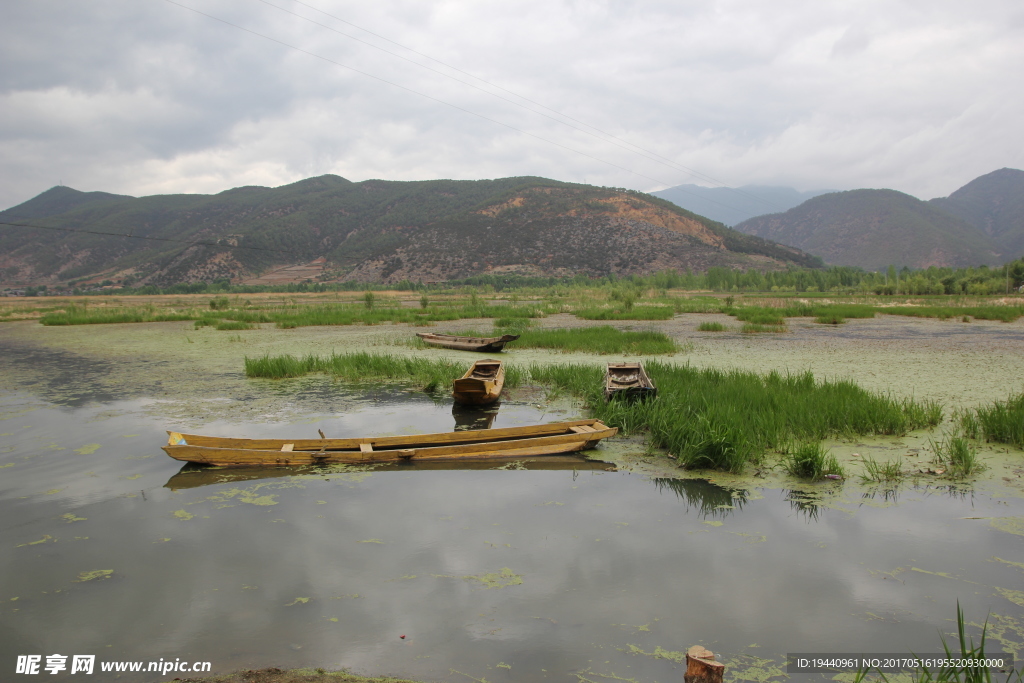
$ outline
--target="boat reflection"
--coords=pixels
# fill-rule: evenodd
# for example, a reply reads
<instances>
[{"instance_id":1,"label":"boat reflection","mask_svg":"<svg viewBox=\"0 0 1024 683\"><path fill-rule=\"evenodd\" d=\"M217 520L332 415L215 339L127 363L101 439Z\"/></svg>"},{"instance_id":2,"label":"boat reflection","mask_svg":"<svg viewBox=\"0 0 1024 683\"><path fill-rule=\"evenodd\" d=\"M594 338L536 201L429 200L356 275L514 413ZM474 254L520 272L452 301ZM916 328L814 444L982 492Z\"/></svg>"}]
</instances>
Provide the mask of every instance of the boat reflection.
<instances>
[{"instance_id":1,"label":"boat reflection","mask_svg":"<svg viewBox=\"0 0 1024 683\"><path fill-rule=\"evenodd\" d=\"M454 431L477 430L491 429L500 408L500 400L485 407L462 405L457 402L453 404L452 413L455 423Z\"/></svg>"},{"instance_id":2,"label":"boat reflection","mask_svg":"<svg viewBox=\"0 0 1024 683\"><path fill-rule=\"evenodd\" d=\"M218 484L288 477L312 477L329 478L333 475L364 471L382 472L393 471L478 470L515 470L616 471L616 466L610 463L587 459L581 456L565 454L511 459L463 460L424 462L411 461L349 466L343 465L274 467L260 468L232 468L187 464L167 481L164 487L174 491Z\"/></svg>"}]
</instances>

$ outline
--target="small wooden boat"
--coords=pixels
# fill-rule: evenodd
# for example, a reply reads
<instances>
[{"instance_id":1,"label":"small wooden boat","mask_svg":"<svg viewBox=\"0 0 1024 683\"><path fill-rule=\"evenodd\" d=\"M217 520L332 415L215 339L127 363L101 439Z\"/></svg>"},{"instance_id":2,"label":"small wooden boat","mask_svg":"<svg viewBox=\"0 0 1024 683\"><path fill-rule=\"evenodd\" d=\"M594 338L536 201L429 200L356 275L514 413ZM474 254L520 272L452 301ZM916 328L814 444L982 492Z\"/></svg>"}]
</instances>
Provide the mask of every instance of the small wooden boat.
<instances>
[{"instance_id":1,"label":"small wooden boat","mask_svg":"<svg viewBox=\"0 0 1024 683\"><path fill-rule=\"evenodd\" d=\"M500 352L506 343L517 340L520 335L504 335L500 337L482 338L426 333L416 333L424 342L429 345L460 350L482 352Z\"/></svg>"},{"instance_id":2,"label":"small wooden boat","mask_svg":"<svg viewBox=\"0 0 1024 683\"><path fill-rule=\"evenodd\" d=\"M455 380L453 384L453 396L456 402L467 405L486 405L497 401L501 393L505 376L505 370L501 361L490 359L475 361L468 371L460 378Z\"/></svg>"},{"instance_id":3,"label":"small wooden boat","mask_svg":"<svg viewBox=\"0 0 1024 683\"><path fill-rule=\"evenodd\" d=\"M411 461L417 462L470 459L516 458L570 453L592 448L602 439L614 436L618 429L608 427L598 420L591 419L538 425L474 431L461 431L435 434L337 439L255 439L212 437L169 432L168 444L162 448L171 457L182 461L224 466L282 466L339 463L352 464Z\"/></svg>"},{"instance_id":4,"label":"small wooden boat","mask_svg":"<svg viewBox=\"0 0 1024 683\"><path fill-rule=\"evenodd\" d=\"M657 390L652 380L647 375L641 362L631 363L626 362L622 363L608 363L605 380L605 398L610 399L614 397L633 398L652 398L656 396Z\"/></svg>"}]
</instances>

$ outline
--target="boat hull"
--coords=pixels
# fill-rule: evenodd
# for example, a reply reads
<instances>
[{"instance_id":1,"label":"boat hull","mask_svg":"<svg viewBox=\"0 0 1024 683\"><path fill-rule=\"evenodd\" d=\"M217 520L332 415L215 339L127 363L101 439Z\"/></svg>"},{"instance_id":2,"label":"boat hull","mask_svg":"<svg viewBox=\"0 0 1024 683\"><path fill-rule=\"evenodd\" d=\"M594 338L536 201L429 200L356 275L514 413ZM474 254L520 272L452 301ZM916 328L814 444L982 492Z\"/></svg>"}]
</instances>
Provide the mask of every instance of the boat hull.
<instances>
[{"instance_id":1,"label":"boat hull","mask_svg":"<svg viewBox=\"0 0 1024 683\"><path fill-rule=\"evenodd\" d=\"M489 359L475 362L463 377L453 381L453 397L456 402L466 405L488 405L497 401L501 394L505 375L505 370L502 362Z\"/></svg>"},{"instance_id":2,"label":"boat hull","mask_svg":"<svg viewBox=\"0 0 1024 683\"><path fill-rule=\"evenodd\" d=\"M467 337L462 337L450 335L442 335L426 333L416 333L424 342L429 345L458 350L491 353L501 352L506 344L519 338L519 335L504 335L500 337L487 338Z\"/></svg>"},{"instance_id":3,"label":"boat hull","mask_svg":"<svg viewBox=\"0 0 1024 683\"><path fill-rule=\"evenodd\" d=\"M592 448L602 439L613 436L619 431L594 419L535 426L408 436L350 439L313 439L288 441L271 439L235 439L181 434L169 431L169 443L163 449L171 457L180 461L231 467L255 467L324 464L366 464L403 461L420 462L458 460L515 458L565 454Z\"/></svg>"},{"instance_id":4,"label":"boat hull","mask_svg":"<svg viewBox=\"0 0 1024 683\"><path fill-rule=\"evenodd\" d=\"M642 363L608 363L605 378L605 397L607 401L614 398L631 399L641 399L654 398L657 394L657 388L647 374Z\"/></svg>"}]
</instances>

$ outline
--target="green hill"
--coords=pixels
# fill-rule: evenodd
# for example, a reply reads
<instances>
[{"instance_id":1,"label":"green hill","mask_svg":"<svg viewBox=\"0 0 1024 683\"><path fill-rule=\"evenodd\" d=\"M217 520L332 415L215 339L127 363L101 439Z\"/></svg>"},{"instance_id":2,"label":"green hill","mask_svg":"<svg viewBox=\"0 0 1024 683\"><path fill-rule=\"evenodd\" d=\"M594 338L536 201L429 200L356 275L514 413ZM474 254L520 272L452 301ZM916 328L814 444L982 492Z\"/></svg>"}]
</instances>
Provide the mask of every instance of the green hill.
<instances>
[{"instance_id":1,"label":"green hill","mask_svg":"<svg viewBox=\"0 0 1024 683\"><path fill-rule=\"evenodd\" d=\"M862 189L821 195L783 213L760 216L737 224L736 230L790 245L820 257L830 264L862 267L871 270L878 270L891 264L916 268L935 266L969 266L1000 263L999 249L991 238L978 228L934 205L893 190Z\"/></svg>"},{"instance_id":2,"label":"green hill","mask_svg":"<svg viewBox=\"0 0 1024 683\"><path fill-rule=\"evenodd\" d=\"M945 198L932 199L929 203L958 217L980 230L991 239L1005 261L1024 256L1024 171L1007 168L1003 168L975 179Z\"/></svg>"},{"instance_id":3,"label":"green hill","mask_svg":"<svg viewBox=\"0 0 1024 683\"><path fill-rule=\"evenodd\" d=\"M80 232L0 226L0 276L3 285L56 283L97 277L160 285L227 278L239 281L279 267L325 259L324 279L352 279L368 281L441 280L495 272L555 275L585 273L594 275L646 273L668 268L702 271L712 266L767 269L821 263L807 254L738 232L652 196L634 192L527 177L475 181L353 182L328 174L279 187L240 187L214 195L161 195L136 198L57 187L0 214L0 221L73 229Z\"/></svg>"}]
</instances>

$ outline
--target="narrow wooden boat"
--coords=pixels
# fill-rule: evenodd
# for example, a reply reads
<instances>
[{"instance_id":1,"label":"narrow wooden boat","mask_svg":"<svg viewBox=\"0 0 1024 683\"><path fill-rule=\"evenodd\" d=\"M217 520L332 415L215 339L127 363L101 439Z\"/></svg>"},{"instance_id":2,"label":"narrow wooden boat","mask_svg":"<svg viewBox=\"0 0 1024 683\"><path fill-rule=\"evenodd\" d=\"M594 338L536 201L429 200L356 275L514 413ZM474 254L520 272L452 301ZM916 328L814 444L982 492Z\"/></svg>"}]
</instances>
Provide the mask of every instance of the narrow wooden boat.
<instances>
[{"instance_id":1,"label":"narrow wooden boat","mask_svg":"<svg viewBox=\"0 0 1024 683\"><path fill-rule=\"evenodd\" d=\"M429 345L460 350L482 352L500 352L506 343L519 339L519 335L504 335L500 337L482 338L426 333L416 333L422 340Z\"/></svg>"},{"instance_id":2,"label":"narrow wooden boat","mask_svg":"<svg viewBox=\"0 0 1024 683\"><path fill-rule=\"evenodd\" d=\"M652 398L656 396L657 390L653 382L647 375L642 363L638 362L632 363L626 362L622 363L608 363L605 380L605 398L610 399L614 397L633 398Z\"/></svg>"},{"instance_id":3,"label":"narrow wooden boat","mask_svg":"<svg viewBox=\"0 0 1024 683\"><path fill-rule=\"evenodd\" d=\"M474 362L468 371L460 378L455 380L453 384L453 396L456 402L467 405L486 405L497 401L501 393L505 376L505 370L500 360L487 359Z\"/></svg>"},{"instance_id":4,"label":"narrow wooden boat","mask_svg":"<svg viewBox=\"0 0 1024 683\"><path fill-rule=\"evenodd\" d=\"M614 436L618 430L592 419L519 427L416 435L338 439L255 439L212 437L169 432L168 445L162 448L170 457L183 461L223 466L280 466L339 463L352 464L410 461L417 462L470 459L518 458L569 453L592 448L602 439Z\"/></svg>"}]
</instances>

